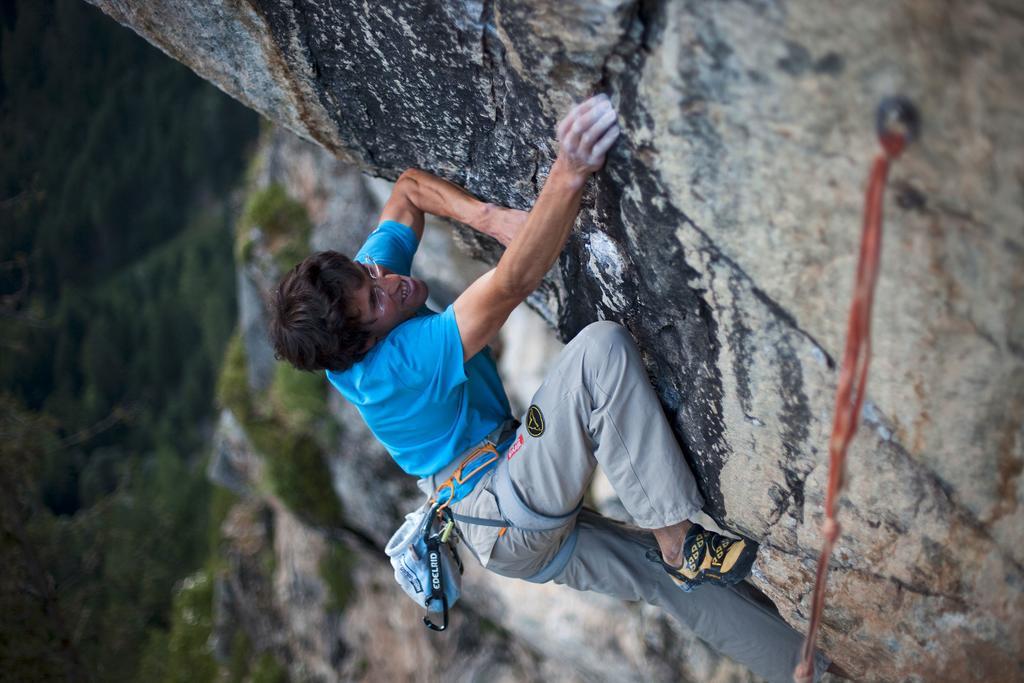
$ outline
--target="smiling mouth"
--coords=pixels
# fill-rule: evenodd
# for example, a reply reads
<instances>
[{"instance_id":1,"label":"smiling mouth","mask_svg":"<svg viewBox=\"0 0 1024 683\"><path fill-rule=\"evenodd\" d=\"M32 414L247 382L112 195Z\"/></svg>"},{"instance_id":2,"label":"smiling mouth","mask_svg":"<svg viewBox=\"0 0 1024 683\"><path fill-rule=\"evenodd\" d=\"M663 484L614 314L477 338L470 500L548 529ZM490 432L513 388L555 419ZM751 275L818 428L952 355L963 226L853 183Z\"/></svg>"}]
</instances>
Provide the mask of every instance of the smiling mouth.
<instances>
[{"instance_id":1,"label":"smiling mouth","mask_svg":"<svg viewBox=\"0 0 1024 683\"><path fill-rule=\"evenodd\" d=\"M411 293L411 286L408 282L403 280L402 283L401 295L403 304L408 298Z\"/></svg>"}]
</instances>

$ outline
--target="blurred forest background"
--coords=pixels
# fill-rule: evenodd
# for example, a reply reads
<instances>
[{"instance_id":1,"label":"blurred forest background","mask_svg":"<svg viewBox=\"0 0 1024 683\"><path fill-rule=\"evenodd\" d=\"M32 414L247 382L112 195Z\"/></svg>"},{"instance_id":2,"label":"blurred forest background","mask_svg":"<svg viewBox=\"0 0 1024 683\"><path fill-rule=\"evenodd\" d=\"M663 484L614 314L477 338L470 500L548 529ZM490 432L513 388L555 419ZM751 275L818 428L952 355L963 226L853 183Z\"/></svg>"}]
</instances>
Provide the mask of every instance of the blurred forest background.
<instances>
[{"instance_id":1,"label":"blurred forest background","mask_svg":"<svg viewBox=\"0 0 1024 683\"><path fill-rule=\"evenodd\" d=\"M190 601L209 605L209 588L182 580L212 560L219 517L229 502L205 480L206 442L213 425L216 376L236 320L232 230L248 155L259 131L258 116L80 0L4 0L0 5L0 223L0 555L0 680L204 680L203 661L188 659L199 645L180 623L205 618Z\"/></svg>"}]
</instances>

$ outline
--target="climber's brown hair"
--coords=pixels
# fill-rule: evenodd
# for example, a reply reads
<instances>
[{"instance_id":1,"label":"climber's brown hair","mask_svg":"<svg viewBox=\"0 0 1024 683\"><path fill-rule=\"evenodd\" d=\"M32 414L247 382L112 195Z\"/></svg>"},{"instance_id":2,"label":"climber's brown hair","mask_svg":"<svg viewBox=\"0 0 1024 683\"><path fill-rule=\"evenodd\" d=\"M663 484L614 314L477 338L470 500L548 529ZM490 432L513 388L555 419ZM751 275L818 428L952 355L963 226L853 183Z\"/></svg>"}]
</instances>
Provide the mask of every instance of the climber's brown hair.
<instances>
[{"instance_id":1,"label":"climber's brown hair","mask_svg":"<svg viewBox=\"0 0 1024 683\"><path fill-rule=\"evenodd\" d=\"M285 360L298 369L309 371L328 370L343 371L362 358L369 335L360 322L359 314L351 300L352 295L366 280L365 271L348 257L336 251L317 252L306 258L285 275L277 289L271 295L269 304L270 314L269 334L277 360Z\"/></svg>"}]
</instances>

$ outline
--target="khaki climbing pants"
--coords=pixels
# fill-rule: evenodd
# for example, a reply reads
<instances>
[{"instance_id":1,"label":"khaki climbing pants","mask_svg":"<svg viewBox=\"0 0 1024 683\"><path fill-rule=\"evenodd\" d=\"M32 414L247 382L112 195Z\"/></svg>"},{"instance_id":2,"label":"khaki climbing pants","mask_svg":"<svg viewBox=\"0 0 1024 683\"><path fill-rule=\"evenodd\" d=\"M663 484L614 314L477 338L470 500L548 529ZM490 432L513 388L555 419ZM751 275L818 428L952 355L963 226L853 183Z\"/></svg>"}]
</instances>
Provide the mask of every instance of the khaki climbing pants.
<instances>
[{"instance_id":1,"label":"khaki climbing pants","mask_svg":"<svg viewBox=\"0 0 1024 683\"><path fill-rule=\"evenodd\" d=\"M599 462L633 521L645 529L663 528L694 516L704 501L647 377L638 349L624 327L601 321L588 326L566 346L523 417L514 442L505 455L513 484L527 506L543 515L558 516L573 511L583 497ZM575 525L578 532L575 549L565 568L552 580L579 590L598 592L626 600L640 600L662 607L709 645L768 680L791 681L803 638L773 611L756 598L754 590L744 584L734 587L704 586L685 594L659 566L644 558L647 548L658 547L651 534L619 524L585 509L565 526L545 532L467 524L460 526L469 547L486 568L504 576L528 578L547 566ZM452 508L457 514L496 520L501 519L491 473ZM819 656L819 668L822 672L828 661Z\"/></svg>"}]
</instances>

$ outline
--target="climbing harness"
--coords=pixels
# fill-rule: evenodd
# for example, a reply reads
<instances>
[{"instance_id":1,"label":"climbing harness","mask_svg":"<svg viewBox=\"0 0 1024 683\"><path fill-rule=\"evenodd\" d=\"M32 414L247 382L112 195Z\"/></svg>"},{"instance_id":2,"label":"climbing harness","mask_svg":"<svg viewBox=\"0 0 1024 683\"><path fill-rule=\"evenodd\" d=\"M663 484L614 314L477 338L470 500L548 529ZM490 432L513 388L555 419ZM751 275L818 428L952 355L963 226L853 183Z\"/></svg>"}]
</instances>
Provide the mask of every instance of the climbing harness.
<instances>
[{"instance_id":1,"label":"climbing harness","mask_svg":"<svg viewBox=\"0 0 1024 683\"><path fill-rule=\"evenodd\" d=\"M825 518L822 524L823 546L818 560L809 629L802 649L802 660L794 671L794 683L808 683L814 679L814 656L817 634L824 605L828 563L841 529L836 517L836 504L845 482L845 464L846 452L856 430L863 402L871 351L870 332L872 306L877 278L882 234L882 214L884 190L890 164L918 134L920 122L916 108L904 97L891 97L883 100L879 105L876 116L876 128L882 150L875 158L870 172L865 204L861 242L853 295L848 318L846 344L837 385L833 426L829 447L829 478L824 508Z\"/></svg>"},{"instance_id":2,"label":"climbing harness","mask_svg":"<svg viewBox=\"0 0 1024 683\"><path fill-rule=\"evenodd\" d=\"M501 528L499 536L512 527L530 531L554 530L570 522L582 507L582 501L569 513L559 516L543 515L529 508L516 491L508 471L507 460L499 454L498 445L505 443L509 434L514 435L519 422L510 420L496 429L462 458L449 477L434 488L434 493L423 506L405 516L406 520L390 539L385 550L394 569L396 582L415 602L428 611L422 622L433 631L445 631L448 625L449 611L461 595L461 578L464 568L456 548L462 537L458 524L473 524ZM488 519L456 514L451 506L466 496L492 470L494 474L491 484L501 519ZM540 571L524 580L544 584L562 571L572 554L577 540L577 531L574 527L554 557ZM442 613L441 625L431 621L429 612Z\"/></svg>"},{"instance_id":3,"label":"climbing harness","mask_svg":"<svg viewBox=\"0 0 1024 683\"><path fill-rule=\"evenodd\" d=\"M482 444L473 449L469 456L465 457L449 478L438 486L430 502L437 507L439 511L446 509L453 503L463 498L487 472L491 471L500 458L495 445L486 439Z\"/></svg>"}]
</instances>

